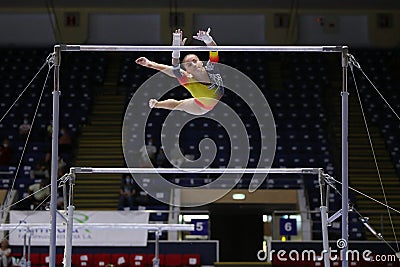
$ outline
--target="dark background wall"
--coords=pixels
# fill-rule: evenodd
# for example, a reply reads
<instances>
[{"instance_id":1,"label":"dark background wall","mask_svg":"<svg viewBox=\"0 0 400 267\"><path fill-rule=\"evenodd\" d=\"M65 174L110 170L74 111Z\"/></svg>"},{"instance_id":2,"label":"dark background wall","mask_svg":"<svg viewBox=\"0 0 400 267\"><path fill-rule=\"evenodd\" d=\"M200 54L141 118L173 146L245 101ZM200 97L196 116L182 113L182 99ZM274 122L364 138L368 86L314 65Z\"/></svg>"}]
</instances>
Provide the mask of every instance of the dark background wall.
<instances>
[{"instance_id":1,"label":"dark background wall","mask_svg":"<svg viewBox=\"0 0 400 267\"><path fill-rule=\"evenodd\" d=\"M264 1L250 0L246 1L206 0L202 1L186 0L157 0L149 1L135 0L79 1L53 0L37 1L15 0L0 3L0 46L16 45L45 46L56 43L125 44L170 44L170 32L179 27L189 36L198 29L210 27L218 43L228 45L284 45L288 44L305 45L344 45L363 47L396 47L400 42L400 2L395 0L373 1L334 1L300 0Z\"/></svg>"}]
</instances>

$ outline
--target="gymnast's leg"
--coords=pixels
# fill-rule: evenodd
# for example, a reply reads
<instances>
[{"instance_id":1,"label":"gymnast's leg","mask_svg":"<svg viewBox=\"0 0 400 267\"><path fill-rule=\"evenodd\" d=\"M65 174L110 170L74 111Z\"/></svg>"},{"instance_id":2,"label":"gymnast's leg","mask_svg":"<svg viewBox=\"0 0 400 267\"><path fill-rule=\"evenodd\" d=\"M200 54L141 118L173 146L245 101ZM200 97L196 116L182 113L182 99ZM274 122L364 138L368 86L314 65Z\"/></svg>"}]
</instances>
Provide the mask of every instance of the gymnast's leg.
<instances>
[{"instance_id":1,"label":"gymnast's leg","mask_svg":"<svg viewBox=\"0 0 400 267\"><path fill-rule=\"evenodd\" d=\"M159 108L171 110L177 110L186 112L193 115L202 115L208 112L209 110L204 108L200 106L196 103L194 98L188 98L190 99L178 100L173 99L169 99L162 101L158 101L155 99L150 99L149 104L150 108Z\"/></svg>"}]
</instances>

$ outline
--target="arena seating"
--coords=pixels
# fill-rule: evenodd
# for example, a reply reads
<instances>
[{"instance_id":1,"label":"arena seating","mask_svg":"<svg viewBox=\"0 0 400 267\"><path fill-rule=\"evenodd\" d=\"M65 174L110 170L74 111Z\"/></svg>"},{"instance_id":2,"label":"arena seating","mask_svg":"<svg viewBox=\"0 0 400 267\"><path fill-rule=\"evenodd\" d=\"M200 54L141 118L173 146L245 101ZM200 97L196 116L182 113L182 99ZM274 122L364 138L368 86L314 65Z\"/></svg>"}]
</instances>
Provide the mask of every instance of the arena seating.
<instances>
[{"instance_id":1,"label":"arena seating","mask_svg":"<svg viewBox=\"0 0 400 267\"><path fill-rule=\"evenodd\" d=\"M49 49L11 48L0 48L1 59L0 66L2 71L0 84L3 96L0 102L0 115L6 115L0 124L0 137L2 141L6 138L10 141L13 151L10 166L0 166L4 169L9 167L12 173L3 179L2 188L9 188L11 184L9 179L16 177L15 186L20 192L20 198L25 193L28 186L35 181L29 178L30 171L34 169L39 162L44 162L47 154L51 152L51 136L48 131L52 121L52 106L53 72L51 71L46 83L46 74L48 69L46 59L50 53ZM86 124L92 103L94 87L102 84L105 70L105 58L101 56L94 57L89 53L82 53L71 57L67 52L63 56L63 64L60 71L60 128L66 128L75 145L80 132L80 127ZM18 130L23 118L28 119L32 129L28 142L25 147L25 139L20 138ZM73 158L73 151L64 151L60 150L60 156L68 165ZM43 71L39 73L36 79L32 79L42 65ZM19 174L14 175L20 162Z\"/></svg>"},{"instance_id":2,"label":"arena seating","mask_svg":"<svg viewBox=\"0 0 400 267\"><path fill-rule=\"evenodd\" d=\"M221 63L234 67L249 77L260 89L268 101L274 117L277 136L277 145L273 167L323 167L328 174L337 175L334 159L334 151L329 135L329 114L325 107L326 95L325 89L330 81L329 72L329 62L317 55L294 53L288 57L281 54L272 54L258 53L250 54L234 52L225 57L221 54ZM43 76L32 84L25 94L0 124L0 138L9 138L15 148L11 166L1 166L1 170L10 170L10 174L3 175L0 184L1 188L8 188L17 164L24 149L25 153L15 186L23 193L31 181L28 176L38 160L43 159L50 148L46 139L46 132L51 120L52 82L49 80L41 97ZM81 125L86 125L93 101L95 86L101 86L104 80L106 61L105 57L88 53L79 53L72 56L67 53L63 57L60 86L61 91L60 124L68 127L73 138L79 138ZM18 95L28 83L50 52L46 49L32 49L2 48L0 52L0 82L3 97L0 101L0 114L5 113ZM211 167L225 167L232 152L225 130L214 122L199 118L191 121L183 130L183 134L192 137L182 139L182 149L189 154L199 157L198 142L206 136L218 142L218 157L211 163ZM392 120L396 118L388 109L387 105L377 102L378 97L366 89L369 83L364 78L359 85L369 118L380 127L387 143L394 164L400 176L399 136L400 130ZM398 84L390 67L394 65L393 52L387 51L361 51L357 56L370 59L364 68L373 73L373 80L384 93L391 96L389 101L398 110L400 106L397 102L399 98ZM248 167L255 167L259 157L257 148L260 138L257 122L248 107L252 104L240 100L232 91L228 90L224 102L231 106L244 119L251 147ZM118 84L129 89L125 105L141 84L155 73L134 63L139 53L125 53L121 64ZM305 188L308 193L311 211L317 209L319 204L318 180L275 175L270 175L261 188ZM42 97L33 128L32 140L25 149L23 141L18 139L18 128L22 118L26 116L30 117L35 112L37 100ZM154 109L147 124L146 133L149 138L154 137L156 145L160 145L157 135L168 112ZM171 177L171 181L184 186L196 186L209 183L214 177L201 178L194 176L188 177ZM284 79L278 83L267 76L271 71L271 62L279 62ZM358 224L355 220L350 227L351 238L362 239L363 235ZM182 98L189 96L182 88L176 88L164 97ZM148 53L147 57L157 61L169 63L169 58L159 53ZM340 196L332 194L329 199L333 209L338 208L337 204ZM237 188L247 188L250 179L245 176L238 183ZM315 214L315 229L318 230L319 218ZM72 159L73 155L64 153L63 158ZM160 215L160 220L164 220L165 215Z\"/></svg>"}]
</instances>

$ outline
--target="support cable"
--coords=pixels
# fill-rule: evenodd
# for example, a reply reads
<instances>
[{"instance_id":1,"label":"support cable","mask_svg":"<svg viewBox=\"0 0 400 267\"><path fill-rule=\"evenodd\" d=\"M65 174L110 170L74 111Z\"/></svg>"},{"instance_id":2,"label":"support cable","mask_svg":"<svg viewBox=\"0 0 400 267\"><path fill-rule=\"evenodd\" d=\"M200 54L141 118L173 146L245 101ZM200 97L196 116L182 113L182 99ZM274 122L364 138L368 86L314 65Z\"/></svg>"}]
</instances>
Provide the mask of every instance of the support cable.
<instances>
[{"instance_id":1,"label":"support cable","mask_svg":"<svg viewBox=\"0 0 400 267\"><path fill-rule=\"evenodd\" d=\"M396 115L400 119L394 110L392 109L383 96L376 87L365 74L362 70L360 65L353 56L350 56L350 67L355 86L356 91L361 110L362 115L364 124L366 130L375 166L378 175L379 181L387 211L394 238L395 239L398 251L400 251L397 236L396 234L390 209L387 208L388 204L386 192L383 183L382 179L381 174L377 160L371 136L367 122L361 98L356 79L354 74L353 65L357 67L364 75L373 86L375 89Z\"/></svg>"},{"instance_id":2,"label":"support cable","mask_svg":"<svg viewBox=\"0 0 400 267\"><path fill-rule=\"evenodd\" d=\"M400 257L399 250L397 252L390 243L386 240L385 239L381 233L377 233L368 223L368 217L363 216L354 206L349 199L349 204L350 210L355 212L359 217L360 220L369 231L374 234L375 237L380 240L386 243L387 246L395 253L396 257ZM382 202L371 197L364 193L353 188L349 186L349 189L385 207L394 211L400 214L400 211L393 208ZM325 175L324 178L328 186L332 187L335 191L336 192L342 197L342 194L334 184L335 183L341 184L341 182L328 175Z\"/></svg>"},{"instance_id":3,"label":"support cable","mask_svg":"<svg viewBox=\"0 0 400 267\"><path fill-rule=\"evenodd\" d=\"M36 106L34 114L32 120L31 126L28 133L27 137L25 141L21 156L16 169L12 184L11 183L10 189L14 188L15 184L18 174L20 168L24 157L25 152L34 124L38 111L40 104L46 85L50 72L54 65L53 57L53 53L47 57L47 58L45 63L40 70L47 64L48 66L49 67L43 84L41 93ZM24 93L26 89L27 89L34 79L36 78L37 74L36 74L32 80L30 82L25 88L23 91ZM21 92L20 97L22 94Z\"/></svg>"}]
</instances>

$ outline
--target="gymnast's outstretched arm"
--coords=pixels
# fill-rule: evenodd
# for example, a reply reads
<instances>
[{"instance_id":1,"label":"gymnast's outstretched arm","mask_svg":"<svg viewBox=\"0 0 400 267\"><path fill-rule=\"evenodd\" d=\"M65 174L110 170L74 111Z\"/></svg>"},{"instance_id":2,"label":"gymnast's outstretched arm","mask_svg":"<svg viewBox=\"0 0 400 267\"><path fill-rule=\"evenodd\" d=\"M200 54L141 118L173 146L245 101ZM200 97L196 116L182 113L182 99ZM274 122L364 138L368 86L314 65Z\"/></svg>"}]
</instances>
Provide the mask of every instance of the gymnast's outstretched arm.
<instances>
[{"instance_id":1,"label":"gymnast's outstretched arm","mask_svg":"<svg viewBox=\"0 0 400 267\"><path fill-rule=\"evenodd\" d=\"M139 57L135 62L140 65L150 68L160 71L164 72L166 74L171 77L175 77L174 73L173 75L173 70L172 66L167 65L155 62L150 60L145 57Z\"/></svg>"},{"instance_id":2,"label":"gymnast's outstretched arm","mask_svg":"<svg viewBox=\"0 0 400 267\"><path fill-rule=\"evenodd\" d=\"M175 77L177 76L173 73L173 69L179 67L179 63L180 51L176 50L175 49L172 53L172 66L167 65L148 60L146 57L142 57L138 58L135 62L140 65L161 71L171 77ZM179 29L173 33L173 40L172 45L175 46L183 46L186 41L187 37L183 39L182 35L182 31ZM180 71L183 75L187 75L187 74L184 70L180 69Z\"/></svg>"}]
</instances>

